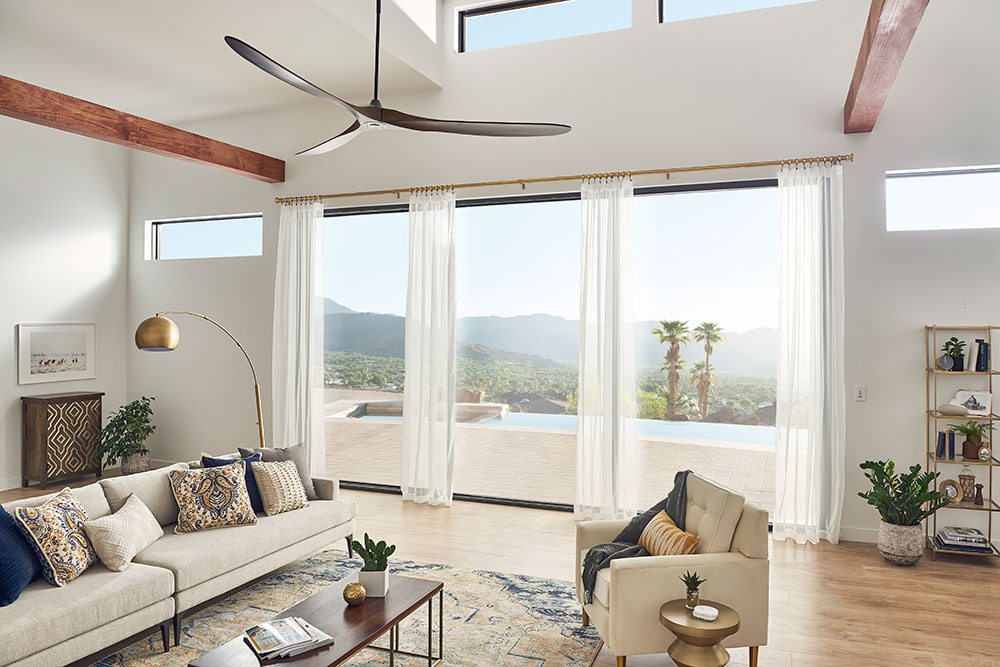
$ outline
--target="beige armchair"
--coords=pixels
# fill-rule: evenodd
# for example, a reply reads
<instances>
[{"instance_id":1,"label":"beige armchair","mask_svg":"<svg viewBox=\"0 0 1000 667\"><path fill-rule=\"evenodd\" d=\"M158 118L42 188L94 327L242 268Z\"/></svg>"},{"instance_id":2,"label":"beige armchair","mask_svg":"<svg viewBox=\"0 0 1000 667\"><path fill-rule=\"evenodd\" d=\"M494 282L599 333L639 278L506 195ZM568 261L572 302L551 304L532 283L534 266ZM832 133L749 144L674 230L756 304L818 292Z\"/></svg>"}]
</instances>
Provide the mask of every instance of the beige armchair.
<instances>
[{"instance_id":1,"label":"beige armchair","mask_svg":"<svg viewBox=\"0 0 1000 667\"><path fill-rule=\"evenodd\" d=\"M590 521L577 524L576 549L577 596L583 606L583 625L593 624L610 651L616 656L619 667L625 667L628 655L664 653L676 637L659 622L659 608L664 602L683 597L685 590L678 578L687 570L695 571L707 581L701 587L701 597L728 605L741 614L740 630L721 643L728 648L750 647L750 667L756 667L759 646L767 644L769 563L768 558L768 515L738 494L692 473L688 476L686 530L702 538L694 554L627 558L612 561L610 567L599 572L591 604L583 604L582 565L587 550L598 544L613 541L628 521Z\"/></svg>"}]
</instances>

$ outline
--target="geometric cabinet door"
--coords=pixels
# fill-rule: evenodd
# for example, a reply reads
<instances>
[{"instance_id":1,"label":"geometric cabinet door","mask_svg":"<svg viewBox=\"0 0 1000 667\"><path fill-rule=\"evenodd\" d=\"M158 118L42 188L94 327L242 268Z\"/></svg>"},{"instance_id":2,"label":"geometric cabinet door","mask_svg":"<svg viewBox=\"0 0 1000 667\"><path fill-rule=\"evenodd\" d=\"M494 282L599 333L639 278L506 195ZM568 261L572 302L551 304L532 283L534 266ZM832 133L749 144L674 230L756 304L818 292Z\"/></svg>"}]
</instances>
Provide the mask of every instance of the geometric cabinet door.
<instances>
[{"instance_id":1,"label":"geometric cabinet door","mask_svg":"<svg viewBox=\"0 0 1000 667\"><path fill-rule=\"evenodd\" d=\"M22 485L27 487L29 480L38 480L43 490L51 482L93 473L100 479L101 463L97 455L98 434L101 427L103 392L73 392L22 397Z\"/></svg>"}]
</instances>

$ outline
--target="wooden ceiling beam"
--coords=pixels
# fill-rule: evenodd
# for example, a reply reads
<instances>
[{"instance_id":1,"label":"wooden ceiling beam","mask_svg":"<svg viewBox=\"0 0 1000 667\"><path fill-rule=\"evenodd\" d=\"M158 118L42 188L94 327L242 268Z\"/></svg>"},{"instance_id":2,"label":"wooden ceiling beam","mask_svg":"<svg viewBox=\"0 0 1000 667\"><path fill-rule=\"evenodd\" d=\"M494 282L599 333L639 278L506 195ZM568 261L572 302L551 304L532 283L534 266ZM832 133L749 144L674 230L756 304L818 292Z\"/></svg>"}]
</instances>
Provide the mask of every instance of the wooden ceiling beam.
<instances>
[{"instance_id":1,"label":"wooden ceiling beam","mask_svg":"<svg viewBox=\"0 0 1000 667\"><path fill-rule=\"evenodd\" d=\"M6 116L156 154L211 167L269 183L283 183L285 176L285 165L284 161L140 117L0 75L0 115Z\"/></svg>"},{"instance_id":2,"label":"wooden ceiling beam","mask_svg":"<svg viewBox=\"0 0 1000 667\"><path fill-rule=\"evenodd\" d=\"M844 110L844 132L848 134L871 132L884 105L926 8L930 0L872 0L870 11L859 55Z\"/></svg>"}]
</instances>

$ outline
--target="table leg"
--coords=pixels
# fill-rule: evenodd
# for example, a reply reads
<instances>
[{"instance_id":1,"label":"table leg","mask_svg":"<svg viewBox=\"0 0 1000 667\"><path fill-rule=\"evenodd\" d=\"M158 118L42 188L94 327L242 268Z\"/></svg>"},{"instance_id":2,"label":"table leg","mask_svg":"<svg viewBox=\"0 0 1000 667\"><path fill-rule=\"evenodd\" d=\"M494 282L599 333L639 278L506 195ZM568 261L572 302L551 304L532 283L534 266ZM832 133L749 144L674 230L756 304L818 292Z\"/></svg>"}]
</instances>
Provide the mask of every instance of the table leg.
<instances>
[{"instance_id":1,"label":"table leg","mask_svg":"<svg viewBox=\"0 0 1000 667\"><path fill-rule=\"evenodd\" d=\"M428 599L428 642L427 661L428 667L433 667L432 646L433 648L433 598Z\"/></svg>"},{"instance_id":2,"label":"table leg","mask_svg":"<svg viewBox=\"0 0 1000 667\"><path fill-rule=\"evenodd\" d=\"M438 656L439 660L443 660L443 635L444 629L443 620L444 616L443 611L443 588L439 594L439 654Z\"/></svg>"},{"instance_id":3,"label":"table leg","mask_svg":"<svg viewBox=\"0 0 1000 667\"><path fill-rule=\"evenodd\" d=\"M389 663L390 667L394 667L395 663L395 652L398 647L396 634L398 630L398 624L389 628Z\"/></svg>"}]
</instances>

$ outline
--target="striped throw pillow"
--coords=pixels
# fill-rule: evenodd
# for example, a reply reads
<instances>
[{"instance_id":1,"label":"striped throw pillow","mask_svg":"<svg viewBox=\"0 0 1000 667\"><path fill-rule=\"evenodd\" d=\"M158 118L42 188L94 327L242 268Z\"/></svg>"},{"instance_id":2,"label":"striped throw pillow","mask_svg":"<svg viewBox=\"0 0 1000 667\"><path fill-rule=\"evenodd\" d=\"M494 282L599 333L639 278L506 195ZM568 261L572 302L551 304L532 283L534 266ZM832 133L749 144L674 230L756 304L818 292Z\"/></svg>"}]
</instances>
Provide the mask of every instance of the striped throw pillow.
<instances>
[{"instance_id":1,"label":"striped throw pillow","mask_svg":"<svg viewBox=\"0 0 1000 667\"><path fill-rule=\"evenodd\" d=\"M686 532L677 527L665 511L660 511L647 525L640 537L638 544L654 556L675 555L692 554L701 540L698 536Z\"/></svg>"}]
</instances>

